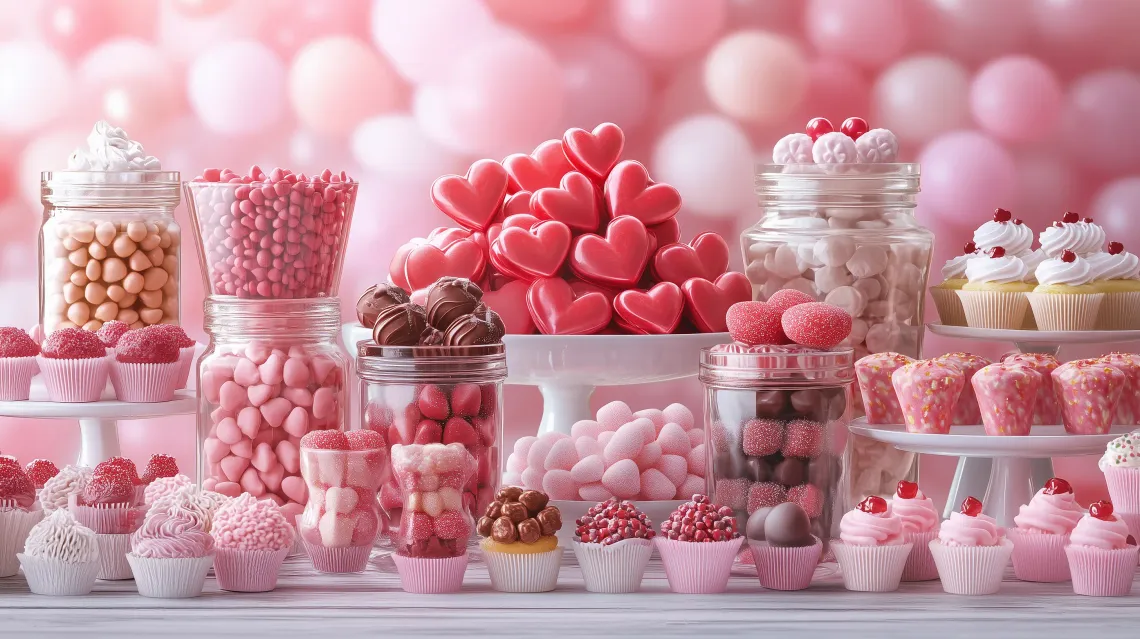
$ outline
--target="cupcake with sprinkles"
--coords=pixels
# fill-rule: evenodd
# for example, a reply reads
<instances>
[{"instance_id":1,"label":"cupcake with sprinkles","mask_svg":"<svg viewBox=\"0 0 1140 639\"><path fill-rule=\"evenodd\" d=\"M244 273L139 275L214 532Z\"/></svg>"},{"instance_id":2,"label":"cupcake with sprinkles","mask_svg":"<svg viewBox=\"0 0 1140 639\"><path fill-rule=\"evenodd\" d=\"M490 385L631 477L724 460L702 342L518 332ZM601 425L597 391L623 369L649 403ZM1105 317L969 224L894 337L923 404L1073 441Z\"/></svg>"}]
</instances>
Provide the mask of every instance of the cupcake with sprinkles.
<instances>
[{"instance_id":1,"label":"cupcake with sprinkles","mask_svg":"<svg viewBox=\"0 0 1140 639\"><path fill-rule=\"evenodd\" d=\"M53 596L80 596L89 594L93 588L100 569L98 545L94 531L79 524L68 511L60 509L55 511L33 527L18 558L31 591L35 594Z\"/></svg>"},{"instance_id":2,"label":"cupcake with sprinkles","mask_svg":"<svg viewBox=\"0 0 1140 639\"><path fill-rule=\"evenodd\" d=\"M40 346L23 330L15 327L0 327L0 401L20 401L29 399L31 382L39 372L37 357L41 352Z\"/></svg>"},{"instance_id":3,"label":"cupcake with sprinkles","mask_svg":"<svg viewBox=\"0 0 1140 639\"><path fill-rule=\"evenodd\" d=\"M110 368L110 378L118 399L129 402L150 403L170 401L179 383L179 349L173 336L156 326L130 330L119 339Z\"/></svg>"},{"instance_id":4,"label":"cupcake with sprinkles","mask_svg":"<svg viewBox=\"0 0 1140 639\"><path fill-rule=\"evenodd\" d=\"M215 554L215 572L220 589L241 592L267 592L275 588L280 568L294 542L295 532L276 503L269 500L258 500L247 492L230 501L215 513L210 533L214 540Z\"/></svg>"},{"instance_id":5,"label":"cupcake with sprinkles","mask_svg":"<svg viewBox=\"0 0 1140 639\"><path fill-rule=\"evenodd\" d=\"M159 324L151 327L154 331L167 336L173 341L179 352L178 361L179 366L177 377L178 382L176 388L180 389L186 387L193 364L196 346L196 342L188 336L180 326L172 324Z\"/></svg>"},{"instance_id":6,"label":"cupcake with sprinkles","mask_svg":"<svg viewBox=\"0 0 1140 639\"><path fill-rule=\"evenodd\" d=\"M101 566L100 579L116 580L131 579L132 573L125 556L130 549L130 536L140 525L146 509L142 504L141 482L133 462L126 458L114 457L97 465L81 493L70 496L69 510L80 523L94 531L99 545Z\"/></svg>"},{"instance_id":7,"label":"cupcake with sprinkles","mask_svg":"<svg viewBox=\"0 0 1140 639\"><path fill-rule=\"evenodd\" d=\"M76 403L98 401L107 385L109 366L106 355L107 348L94 333L78 328L62 328L51 333L43 343L37 361L50 400L54 402Z\"/></svg>"},{"instance_id":8,"label":"cupcake with sprinkles","mask_svg":"<svg viewBox=\"0 0 1140 639\"><path fill-rule=\"evenodd\" d=\"M1134 513L1140 517L1140 429L1113 439L1107 446L1106 452L1101 458L1098 465L1105 477L1109 494L1116 510L1123 513Z\"/></svg>"}]
</instances>

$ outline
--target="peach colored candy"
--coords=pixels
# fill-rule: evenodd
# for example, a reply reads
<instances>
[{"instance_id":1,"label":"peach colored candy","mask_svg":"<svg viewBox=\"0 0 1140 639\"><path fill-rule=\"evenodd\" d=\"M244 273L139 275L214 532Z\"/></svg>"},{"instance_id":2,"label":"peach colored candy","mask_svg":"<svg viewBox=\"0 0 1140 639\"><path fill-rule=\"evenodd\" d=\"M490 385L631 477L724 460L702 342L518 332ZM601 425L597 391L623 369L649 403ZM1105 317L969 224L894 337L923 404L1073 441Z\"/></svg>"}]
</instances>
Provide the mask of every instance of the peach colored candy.
<instances>
[{"instance_id":1,"label":"peach colored candy","mask_svg":"<svg viewBox=\"0 0 1140 639\"><path fill-rule=\"evenodd\" d=\"M908 364L895 371L891 380L904 416L905 424L909 432L945 434L949 432L953 408L962 390L964 375L955 365L926 359Z\"/></svg>"},{"instance_id":2,"label":"peach colored candy","mask_svg":"<svg viewBox=\"0 0 1140 639\"><path fill-rule=\"evenodd\" d=\"M1114 424L1121 425L1133 425L1140 424L1140 357L1133 353L1113 352L1099 359L1116 368L1125 374L1126 381L1115 411Z\"/></svg>"},{"instance_id":3,"label":"peach colored candy","mask_svg":"<svg viewBox=\"0 0 1140 639\"><path fill-rule=\"evenodd\" d=\"M971 383L980 408L980 417L988 435L1028 435L1032 424L1036 393L1042 381L1041 375L1030 368L1017 364L998 364L987 365L974 373Z\"/></svg>"},{"instance_id":4,"label":"peach colored candy","mask_svg":"<svg viewBox=\"0 0 1140 639\"><path fill-rule=\"evenodd\" d=\"M1127 376L1117 368L1100 360L1076 360L1059 366L1051 375L1066 432L1073 434L1104 434L1110 431L1117 403L1127 381Z\"/></svg>"},{"instance_id":5,"label":"peach colored candy","mask_svg":"<svg viewBox=\"0 0 1140 639\"><path fill-rule=\"evenodd\" d=\"M962 391L954 407L952 414L952 425L978 425L981 421L981 415L976 395L971 382L973 375L982 368L990 364L989 360L974 354L958 352L936 356L933 360L950 363L957 367L963 372L964 382Z\"/></svg>"},{"instance_id":6,"label":"peach colored candy","mask_svg":"<svg viewBox=\"0 0 1140 639\"><path fill-rule=\"evenodd\" d=\"M1003 363L1021 365L1032 369L1041 376L1042 382L1038 388L1034 407L1033 424L1057 425L1062 423L1060 411L1053 388L1052 373L1061 363L1052 355L1040 353L1014 353L1003 358Z\"/></svg>"},{"instance_id":7,"label":"peach colored candy","mask_svg":"<svg viewBox=\"0 0 1140 639\"><path fill-rule=\"evenodd\" d=\"M903 413L891 381L893 373L901 367L915 361L909 357L898 353L887 352L873 354L863 357L855 363L855 370L867 417L868 424L901 424L904 420Z\"/></svg>"}]
</instances>

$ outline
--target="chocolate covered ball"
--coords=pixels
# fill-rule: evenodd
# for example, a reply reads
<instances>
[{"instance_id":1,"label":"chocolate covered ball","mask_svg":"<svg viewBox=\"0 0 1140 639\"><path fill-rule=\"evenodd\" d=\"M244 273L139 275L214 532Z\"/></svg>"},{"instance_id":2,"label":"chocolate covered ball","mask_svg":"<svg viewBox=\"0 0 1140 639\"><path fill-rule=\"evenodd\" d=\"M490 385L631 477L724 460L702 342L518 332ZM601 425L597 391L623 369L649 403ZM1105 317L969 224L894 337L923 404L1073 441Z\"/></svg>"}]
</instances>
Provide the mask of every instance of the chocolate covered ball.
<instances>
[{"instance_id":1,"label":"chocolate covered ball","mask_svg":"<svg viewBox=\"0 0 1140 639\"><path fill-rule=\"evenodd\" d=\"M413 346L418 344L427 324L426 318L422 307L409 302L388 307L378 313L373 329L373 339L379 346Z\"/></svg>"},{"instance_id":2,"label":"chocolate covered ball","mask_svg":"<svg viewBox=\"0 0 1140 639\"><path fill-rule=\"evenodd\" d=\"M771 469L769 465L764 459L750 456L747 460L748 478L754 482L763 482L768 481L771 476Z\"/></svg>"},{"instance_id":3,"label":"chocolate covered ball","mask_svg":"<svg viewBox=\"0 0 1140 639\"><path fill-rule=\"evenodd\" d=\"M366 327L371 328L375 325L378 314L388 307L410 302L408 294L401 287L388 283L382 283L368 288L357 301L356 308L358 321Z\"/></svg>"},{"instance_id":4,"label":"chocolate covered ball","mask_svg":"<svg viewBox=\"0 0 1140 639\"><path fill-rule=\"evenodd\" d=\"M764 523L768 515L773 509L773 507L764 507L756 509L748 518L745 525L745 535L749 540L756 541L765 541L764 528Z\"/></svg>"},{"instance_id":5,"label":"chocolate covered ball","mask_svg":"<svg viewBox=\"0 0 1140 639\"><path fill-rule=\"evenodd\" d=\"M476 308L483 296L483 292L480 287L468 279L452 277L445 277L440 279L428 289L426 301L426 310L428 322L439 331L446 331L449 326L460 317L471 314Z\"/></svg>"},{"instance_id":6,"label":"chocolate covered ball","mask_svg":"<svg viewBox=\"0 0 1140 639\"><path fill-rule=\"evenodd\" d=\"M713 465L712 472L718 477L725 479L734 479L747 476L749 471L746 458L741 450L734 446L733 449L718 453L713 458Z\"/></svg>"},{"instance_id":7,"label":"chocolate covered ball","mask_svg":"<svg viewBox=\"0 0 1140 639\"><path fill-rule=\"evenodd\" d=\"M420 336L419 345L424 346L441 346L444 342L444 334L440 331L432 326L428 325Z\"/></svg>"},{"instance_id":8,"label":"chocolate covered ball","mask_svg":"<svg viewBox=\"0 0 1140 639\"><path fill-rule=\"evenodd\" d=\"M444 336L444 345L451 346L464 346L493 344L501 342L505 329L502 321L498 314L488 308L480 306L474 313L456 319L446 330Z\"/></svg>"},{"instance_id":9,"label":"chocolate covered ball","mask_svg":"<svg viewBox=\"0 0 1140 639\"><path fill-rule=\"evenodd\" d=\"M764 538L770 545L780 547L799 547L808 546L814 543L811 531L811 523L805 510L797 504L790 502L786 502L772 508L763 521Z\"/></svg>"},{"instance_id":10,"label":"chocolate covered ball","mask_svg":"<svg viewBox=\"0 0 1140 639\"><path fill-rule=\"evenodd\" d=\"M786 458L774 466L772 473L772 477L776 482L785 486L795 486L803 483L805 472L805 464L801 460L793 458Z\"/></svg>"},{"instance_id":11,"label":"chocolate covered ball","mask_svg":"<svg viewBox=\"0 0 1140 639\"><path fill-rule=\"evenodd\" d=\"M766 418L778 418L785 408L787 400L786 391L776 390L769 391L757 391L755 394L755 407L757 417Z\"/></svg>"}]
</instances>

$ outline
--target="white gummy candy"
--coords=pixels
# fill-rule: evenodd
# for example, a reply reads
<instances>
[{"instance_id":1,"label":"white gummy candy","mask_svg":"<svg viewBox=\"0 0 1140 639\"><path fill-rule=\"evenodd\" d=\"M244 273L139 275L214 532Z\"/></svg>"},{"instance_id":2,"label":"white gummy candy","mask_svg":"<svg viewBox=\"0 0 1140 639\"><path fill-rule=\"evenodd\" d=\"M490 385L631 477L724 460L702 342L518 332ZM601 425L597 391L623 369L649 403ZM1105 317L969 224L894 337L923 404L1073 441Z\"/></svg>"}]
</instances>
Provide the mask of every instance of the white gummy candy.
<instances>
[{"instance_id":1,"label":"white gummy candy","mask_svg":"<svg viewBox=\"0 0 1140 639\"><path fill-rule=\"evenodd\" d=\"M781 138L773 148L773 162L777 164L803 164L812 162L813 144L811 137L803 133L792 133Z\"/></svg>"},{"instance_id":2,"label":"white gummy candy","mask_svg":"<svg viewBox=\"0 0 1140 639\"><path fill-rule=\"evenodd\" d=\"M845 134L838 132L832 132L820 136L815 142L812 148L812 157L817 164L852 164L858 162L858 154L855 142Z\"/></svg>"},{"instance_id":3,"label":"white gummy candy","mask_svg":"<svg viewBox=\"0 0 1140 639\"><path fill-rule=\"evenodd\" d=\"M896 137L890 130L880 128L871 130L859 137L855 144L857 149L858 161L862 163L892 163L896 161L898 153L898 142Z\"/></svg>"}]
</instances>

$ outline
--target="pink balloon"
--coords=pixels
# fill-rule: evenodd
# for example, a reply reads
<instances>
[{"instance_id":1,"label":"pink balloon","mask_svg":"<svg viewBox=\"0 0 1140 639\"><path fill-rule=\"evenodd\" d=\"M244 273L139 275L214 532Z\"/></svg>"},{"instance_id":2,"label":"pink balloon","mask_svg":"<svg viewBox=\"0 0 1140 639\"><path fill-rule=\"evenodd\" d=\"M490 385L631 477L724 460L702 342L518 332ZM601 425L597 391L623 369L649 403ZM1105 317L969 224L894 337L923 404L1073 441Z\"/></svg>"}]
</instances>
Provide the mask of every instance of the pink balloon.
<instances>
[{"instance_id":1,"label":"pink balloon","mask_svg":"<svg viewBox=\"0 0 1140 639\"><path fill-rule=\"evenodd\" d=\"M289 94L294 110L302 123L315 131L344 137L367 117L396 110L403 105L406 87L395 71L374 49L356 38L344 36L333 36L310 42L294 58L289 74ZM353 99L345 99L345 95L351 95Z\"/></svg>"},{"instance_id":2,"label":"pink balloon","mask_svg":"<svg viewBox=\"0 0 1140 639\"><path fill-rule=\"evenodd\" d=\"M903 59L885 70L876 81L873 94L875 126L889 128L904 142L926 142L940 134L968 125L968 103L969 77L965 67L945 56L920 55Z\"/></svg>"},{"instance_id":3,"label":"pink balloon","mask_svg":"<svg viewBox=\"0 0 1140 639\"><path fill-rule=\"evenodd\" d=\"M40 32L45 43L70 58L82 54L107 37L112 28L112 16L101 3L84 0L52 0L41 8L38 17Z\"/></svg>"},{"instance_id":4,"label":"pink balloon","mask_svg":"<svg viewBox=\"0 0 1140 639\"><path fill-rule=\"evenodd\" d=\"M980 62L1008 53L1023 50L1029 35L1028 0L923 0L919 2L908 2L908 5L917 5L927 23L926 27L943 49L958 59L969 62Z\"/></svg>"},{"instance_id":5,"label":"pink balloon","mask_svg":"<svg viewBox=\"0 0 1140 639\"><path fill-rule=\"evenodd\" d=\"M331 4L326 0L271 0L267 22L263 28L265 41L284 56L292 55L312 41L329 36L352 36L366 41L369 36L369 12L371 3L364 0L344 0Z\"/></svg>"},{"instance_id":6,"label":"pink balloon","mask_svg":"<svg viewBox=\"0 0 1140 639\"><path fill-rule=\"evenodd\" d=\"M1073 158L1085 167L1111 175L1118 175L1140 169L1140 120L1136 114L1140 112L1140 74L1123 70L1108 70L1093 73L1079 78L1071 85L1062 118L1061 137L1064 147Z\"/></svg>"},{"instance_id":7,"label":"pink balloon","mask_svg":"<svg viewBox=\"0 0 1140 639\"><path fill-rule=\"evenodd\" d=\"M188 72L188 96L196 114L208 128L223 134L247 134L263 132L273 128L283 116L286 96L286 72L280 59L269 49L262 44L251 40L232 40L212 47L194 60Z\"/></svg>"},{"instance_id":8,"label":"pink balloon","mask_svg":"<svg viewBox=\"0 0 1140 639\"><path fill-rule=\"evenodd\" d=\"M854 116L869 118L871 93L868 79L861 70L848 62L833 58L818 58L810 64L808 91L797 111L801 117L791 124L797 132L803 127L807 120L813 117L825 117L837 125L848 117ZM870 122L872 127L879 126L874 122Z\"/></svg>"},{"instance_id":9,"label":"pink balloon","mask_svg":"<svg viewBox=\"0 0 1140 639\"><path fill-rule=\"evenodd\" d=\"M390 59L395 68L405 77L417 83L447 81L453 74L460 59L478 43L491 37L499 29L489 9L477 0L417 0L411 3L404 0L377 0L372 4L371 29L374 42Z\"/></svg>"},{"instance_id":10,"label":"pink balloon","mask_svg":"<svg viewBox=\"0 0 1140 639\"><path fill-rule=\"evenodd\" d=\"M718 42L705 59L705 89L710 99L721 111L738 119L761 125L770 125L780 121L794 110L806 92L808 84L808 65L798 44L789 38L758 30L743 30L729 35Z\"/></svg>"},{"instance_id":11,"label":"pink balloon","mask_svg":"<svg viewBox=\"0 0 1140 639\"><path fill-rule=\"evenodd\" d=\"M697 52L710 45L725 26L728 12L726 0L702 0L696 3L689 0L613 0L614 21L619 35L635 50L651 58L666 59L677 59Z\"/></svg>"},{"instance_id":12,"label":"pink balloon","mask_svg":"<svg viewBox=\"0 0 1140 639\"><path fill-rule=\"evenodd\" d=\"M1054 153L1025 153L1016 158L1020 197L1014 210L1016 215L1035 229L1042 230L1058 218L1065 211L1086 211L1087 195L1081 186L1079 177L1065 159Z\"/></svg>"},{"instance_id":13,"label":"pink balloon","mask_svg":"<svg viewBox=\"0 0 1140 639\"><path fill-rule=\"evenodd\" d=\"M613 122L625 129L627 134L641 125L646 118L652 85L650 76L640 61L626 51L604 39L595 36L577 35L556 39L551 43L552 51L561 66L565 96L565 107L562 124L564 128L577 127L591 129L598 123Z\"/></svg>"},{"instance_id":14,"label":"pink balloon","mask_svg":"<svg viewBox=\"0 0 1140 639\"><path fill-rule=\"evenodd\" d=\"M783 32L798 32L803 22L803 7L801 3L784 0L734 0L729 3L729 12L728 23L737 29L742 26L756 27Z\"/></svg>"},{"instance_id":15,"label":"pink balloon","mask_svg":"<svg viewBox=\"0 0 1140 639\"><path fill-rule=\"evenodd\" d=\"M1096 221L1105 228L1107 239L1111 241L1121 241L1132 252L1140 251L1140 225L1136 224L1140 216L1140 177L1132 176L1109 183L1094 198L1091 211Z\"/></svg>"},{"instance_id":16,"label":"pink balloon","mask_svg":"<svg viewBox=\"0 0 1140 639\"><path fill-rule=\"evenodd\" d=\"M867 67L879 67L894 59L904 48L908 39L908 28L905 20L903 0L861 0L857 3L846 0L810 0L807 5L806 16L806 28L808 39L820 53L843 59Z\"/></svg>"},{"instance_id":17,"label":"pink balloon","mask_svg":"<svg viewBox=\"0 0 1140 639\"><path fill-rule=\"evenodd\" d=\"M227 9L233 4L233 0L171 0L171 3L175 10L184 15L192 17L204 17L214 15Z\"/></svg>"},{"instance_id":18,"label":"pink balloon","mask_svg":"<svg viewBox=\"0 0 1140 639\"><path fill-rule=\"evenodd\" d=\"M153 131L185 108L186 104L183 86L178 77L177 70L164 52L152 44L132 38L109 40L91 51L80 63L77 76L81 78L81 103L90 110L82 116L84 120L105 119L129 131L137 139Z\"/></svg>"},{"instance_id":19,"label":"pink balloon","mask_svg":"<svg viewBox=\"0 0 1140 639\"><path fill-rule=\"evenodd\" d=\"M1048 46L1042 48L1042 54L1049 54L1060 64L1073 67L1079 71L1087 70L1091 64L1135 65L1140 48L1135 46L1135 26L1140 20L1140 3L1123 0L1052 0L1033 2L1031 15L1040 36Z\"/></svg>"},{"instance_id":20,"label":"pink balloon","mask_svg":"<svg viewBox=\"0 0 1140 639\"><path fill-rule=\"evenodd\" d=\"M653 107L649 114L650 121L655 129L663 129L688 116L698 113L712 111L716 108L709 98L704 85L704 63L700 60L694 60L681 64L674 73L667 78L663 87L653 101Z\"/></svg>"},{"instance_id":21,"label":"pink balloon","mask_svg":"<svg viewBox=\"0 0 1140 639\"><path fill-rule=\"evenodd\" d=\"M1005 140L1025 142L1039 140L1053 133L1062 103L1062 89L1059 81L1049 67L1034 58L1026 56L1009 56L992 61L980 69L973 82L970 94L971 109L975 119L987 132Z\"/></svg>"},{"instance_id":22,"label":"pink balloon","mask_svg":"<svg viewBox=\"0 0 1140 639\"><path fill-rule=\"evenodd\" d=\"M1017 173L1012 157L1000 144L984 134L972 131L955 131L936 138L923 151L919 160L922 172L922 190L919 196L919 203L932 214L970 220L969 225L990 214L994 208L1013 202L1017 194Z\"/></svg>"},{"instance_id":23,"label":"pink balloon","mask_svg":"<svg viewBox=\"0 0 1140 639\"><path fill-rule=\"evenodd\" d=\"M594 0L560 0L556 2L536 2L532 0L485 0L485 4L489 7L496 17L504 21L528 27L539 27L562 26L580 23L594 8Z\"/></svg>"}]
</instances>

